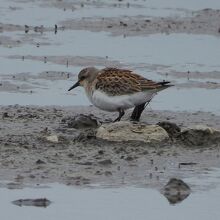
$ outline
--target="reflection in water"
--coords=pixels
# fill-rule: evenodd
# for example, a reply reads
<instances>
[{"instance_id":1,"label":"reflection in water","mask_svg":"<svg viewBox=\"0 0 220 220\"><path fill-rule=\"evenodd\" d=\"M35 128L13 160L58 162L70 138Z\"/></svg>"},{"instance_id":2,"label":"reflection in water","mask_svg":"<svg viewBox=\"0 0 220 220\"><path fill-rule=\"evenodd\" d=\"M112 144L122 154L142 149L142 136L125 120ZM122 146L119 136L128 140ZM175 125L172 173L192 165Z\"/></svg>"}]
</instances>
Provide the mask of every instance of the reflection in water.
<instances>
[{"instance_id":1,"label":"reflection in water","mask_svg":"<svg viewBox=\"0 0 220 220\"><path fill-rule=\"evenodd\" d=\"M170 204L174 204L182 202L185 199L190 195L191 190L189 186L183 181L179 179L173 178L169 180L169 181L164 187L162 191L162 194L166 197Z\"/></svg>"},{"instance_id":2,"label":"reflection in water","mask_svg":"<svg viewBox=\"0 0 220 220\"><path fill-rule=\"evenodd\" d=\"M16 205L21 207L22 206L29 206L42 207L46 208L47 207L51 204L51 201L45 198L40 198L36 199L21 199L13 201L12 203Z\"/></svg>"},{"instance_id":3,"label":"reflection in water","mask_svg":"<svg viewBox=\"0 0 220 220\"><path fill-rule=\"evenodd\" d=\"M215 171L215 177L211 178L205 178L207 179L218 182L218 187L214 189L209 187L201 191L195 191L183 202L178 205L170 205L162 195L156 190L145 188L126 187L122 188L96 188L95 186L90 188L78 188L57 184L53 184L48 186L44 186L19 189L10 190L6 188L0 188L0 204L1 210L0 215L0 219L20 220L27 219L27 216L31 216L31 220L46 220L50 219L57 220L63 219L68 220L76 219L85 220L122 219L131 220L136 219L140 220L153 219L167 219L171 220L182 219L192 219L196 220L219 219L219 197L220 193L219 180ZM48 208L36 208L31 206L19 207L16 205L11 204L11 202L19 198L48 198L53 202ZM204 179L201 183L201 179L195 177L188 182L198 181L199 186L205 183ZM184 185L183 181L179 181L179 184L189 190L189 187ZM28 200L22 201L29 205L29 201ZM170 181L174 183L178 181Z\"/></svg>"}]
</instances>

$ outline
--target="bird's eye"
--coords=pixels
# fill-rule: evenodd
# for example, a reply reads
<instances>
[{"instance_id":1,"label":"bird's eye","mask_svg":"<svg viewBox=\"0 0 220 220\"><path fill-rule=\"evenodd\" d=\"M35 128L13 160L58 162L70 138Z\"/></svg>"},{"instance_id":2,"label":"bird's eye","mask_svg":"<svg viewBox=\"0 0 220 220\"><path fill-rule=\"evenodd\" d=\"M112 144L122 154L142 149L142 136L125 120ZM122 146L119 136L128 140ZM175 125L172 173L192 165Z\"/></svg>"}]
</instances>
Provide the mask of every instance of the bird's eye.
<instances>
[{"instance_id":1,"label":"bird's eye","mask_svg":"<svg viewBox=\"0 0 220 220\"><path fill-rule=\"evenodd\" d=\"M81 76L80 80L84 80L86 77L85 76Z\"/></svg>"}]
</instances>

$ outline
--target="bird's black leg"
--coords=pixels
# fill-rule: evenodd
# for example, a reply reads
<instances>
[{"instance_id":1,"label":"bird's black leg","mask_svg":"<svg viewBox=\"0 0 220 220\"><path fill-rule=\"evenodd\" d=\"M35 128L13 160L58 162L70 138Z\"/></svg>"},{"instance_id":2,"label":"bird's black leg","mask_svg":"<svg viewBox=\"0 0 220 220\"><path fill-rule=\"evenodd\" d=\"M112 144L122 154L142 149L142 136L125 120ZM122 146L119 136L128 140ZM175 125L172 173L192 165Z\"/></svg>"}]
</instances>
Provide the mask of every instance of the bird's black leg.
<instances>
[{"instance_id":1,"label":"bird's black leg","mask_svg":"<svg viewBox=\"0 0 220 220\"><path fill-rule=\"evenodd\" d=\"M133 121L139 121L140 117L142 113L145 108L145 103L142 104L137 106L136 105L131 115L130 119Z\"/></svg>"},{"instance_id":2,"label":"bird's black leg","mask_svg":"<svg viewBox=\"0 0 220 220\"><path fill-rule=\"evenodd\" d=\"M139 121L140 118L143 111L149 103L151 101L144 103L143 103L137 106L136 105L131 115L130 119L133 121Z\"/></svg>"},{"instance_id":3,"label":"bird's black leg","mask_svg":"<svg viewBox=\"0 0 220 220\"><path fill-rule=\"evenodd\" d=\"M119 109L118 112L119 112L119 116L113 121L115 122L120 121L123 116L125 113L123 109Z\"/></svg>"}]
</instances>

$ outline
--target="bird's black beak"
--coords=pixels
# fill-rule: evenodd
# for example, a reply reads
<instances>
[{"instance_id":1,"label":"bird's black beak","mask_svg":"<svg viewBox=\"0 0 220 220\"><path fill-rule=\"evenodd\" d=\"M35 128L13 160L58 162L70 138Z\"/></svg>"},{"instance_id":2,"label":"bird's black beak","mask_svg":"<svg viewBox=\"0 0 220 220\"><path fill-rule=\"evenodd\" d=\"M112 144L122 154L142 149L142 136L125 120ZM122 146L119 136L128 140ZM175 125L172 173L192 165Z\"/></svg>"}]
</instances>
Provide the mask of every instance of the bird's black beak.
<instances>
[{"instance_id":1,"label":"bird's black beak","mask_svg":"<svg viewBox=\"0 0 220 220\"><path fill-rule=\"evenodd\" d=\"M80 82L78 82L80 81L76 82L73 86L68 89L68 91L69 91L79 86L80 86Z\"/></svg>"}]
</instances>

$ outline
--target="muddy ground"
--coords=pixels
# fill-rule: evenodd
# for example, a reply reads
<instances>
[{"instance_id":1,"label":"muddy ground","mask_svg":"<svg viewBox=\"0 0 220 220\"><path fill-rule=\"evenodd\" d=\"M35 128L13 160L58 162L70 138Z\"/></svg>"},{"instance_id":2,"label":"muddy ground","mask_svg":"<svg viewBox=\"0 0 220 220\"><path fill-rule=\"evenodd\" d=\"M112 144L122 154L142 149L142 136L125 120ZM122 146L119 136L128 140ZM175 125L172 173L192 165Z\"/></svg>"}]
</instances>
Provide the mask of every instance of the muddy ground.
<instances>
[{"instance_id":1,"label":"muddy ground","mask_svg":"<svg viewBox=\"0 0 220 220\"><path fill-rule=\"evenodd\" d=\"M159 188L167 182L170 177L183 178L199 175L204 173L212 167L220 167L219 156L220 145L216 144L211 144L199 146L187 145L177 141L170 141L157 145L138 142L129 142L125 143L106 141L95 138L96 128L96 124L91 124L92 127L84 128L80 128L74 124L75 116L81 114L89 115L92 114L94 119L98 119L99 123L107 123L113 119L116 115L100 111L93 107L39 107L33 106L27 107L16 105L14 106L6 106L0 108L0 150L1 148L0 160L1 172L0 179L10 181L7 186L18 188L31 183L44 183L57 182L72 185L78 185L99 184L102 186L114 186L129 185L148 186ZM182 128L198 124L205 124L216 128L220 128L220 117L210 113L198 112L193 114L184 112L155 111L147 109L142 116L141 123L154 124L163 121L167 121L175 123ZM56 135L58 139L47 140L47 137ZM129 111L123 120L129 120Z\"/></svg>"},{"instance_id":2,"label":"muddy ground","mask_svg":"<svg viewBox=\"0 0 220 220\"><path fill-rule=\"evenodd\" d=\"M93 55L99 47L94 48L87 44L93 56L87 54L83 56L76 54L77 44L83 45L89 42L79 41L77 31L83 30L82 36L89 36L93 33L105 34L112 39L117 38L116 45L123 41L116 36L120 36L124 40L137 36L146 37L146 42L149 36L170 36L175 33L193 36L214 36L216 40L220 35L220 10L215 8L207 8L192 10L184 8L151 8L143 1L75 1L59 0L55 1L49 0L42 1L28 0L20 1L1 1L0 6L0 13L2 17L0 24L0 60L1 64L0 77L0 127L0 180L7 181L4 186L11 188L20 188L29 184L57 182L77 186L87 186L91 184L98 184L102 186L122 186L127 185L148 186L158 188L165 185L171 177L184 178L201 175L216 167L220 169L219 152L220 148L219 144L206 143L201 146L192 145L173 139L165 143L157 145L135 142L118 143L101 140L95 137L96 127L84 129L70 127L76 115L82 114L91 115L101 123L109 123L117 114L103 112L91 106L80 107L81 102L77 103L81 97L77 99L78 91L67 95L67 90L76 78L77 71L86 66L112 66L132 69L148 77L170 80L175 86L175 90L168 93L168 97L179 91L183 91L182 102L186 101L198 90L207 93L208 89L211 95L218 93L220 86L220 71L219 66L208 61L218 57L218 53L211 53L207 55L206 64L199 60L185 61L181 51L173 55L171 64L161 63L157 60L149 61L151 57L147 57L143 63L139 51L134 51L133 58L138 57L138 61L124 61L126 56L123 51L114 46L116 53L120 53L119 58L109 57L109 51L102 51L99 56ZM182 129L191 126L201 124L220 129L220 116L215 115L211 105L209 112L195 110L189 113L190 104L184 106L185 111L166 111L147 108L141 118L141 122L151 124L166 121L173 122ZM56 105L63 104L60 100L69 97L68 105L74 104L74 107L49 106L45 107L40 106L46 104L54 97ZM196 97L192 104L198 102L210 107L201 95L200 100ZM153 40L156 53L161 54L161 48ZM164 16L160 14L165 11L178 13L174 16L170 15ZM13 105L24 103L28 105L33 102L39 106L29 106ZM132 111L128 111L123 120L128 120ZM34 15L39 13L45 19L39 20ZM211 37L203 42L216 43ZM188 88L193 92L188 96L184 96ZM146 10L151 13L157 11L157 15L147 15ZM29 18L22 20L23 16L19 16L19 12ZM56 36L66 39L61 41L57 40ZM138 45L138 39L130 42ZM57 88L56 94L51 88ZM102 35L101 39L108 41ZM198 52L198 58L203 54ZM100 43L98 37L96 44ZM32 10L36 13L29 14ZM30 96L36 94L40 96ZM63 45L67 47L58 47ZM70 46L74 48L69 50ZM172 103L176 101L171 99Z\"/></svg>"},{"instance_id":3,"label":"muddy ground","mask_svg":"<svg viewBox=\"0 0 220 220\"><path fill-rule=\"evenodd\" d=\"M216 9L206 8L206 9L195 11L191 11L187 16L181 17L176 16L166 17L159 17L138 15L134 16L106 17L96 16L92 17L88 16L77 19L70 19L56 23L55 22L53 27L47 27L43 24L38 26L34 26L28 25L29 26L1 23L0 24L0 29L2 32L7 31L19 31L41 33L50 31L54 31L56 32L66 30L85 30L97 32L104 31L111 33L113 35L134 36L149 35L159 33L171 34L172 33L204 34L211 35L219 36L220 32L219 20L220 16L220 10ZM105 3L102 3L98 6L93 2L91 10L95 10L99 7L106 7ZM72 10L72 5L65 6L65 1L63 2L61 1L63 5L64 12L67 10ZM113 10L118 7L122 7L116 4L114 5L107 5ZM49 1L47 6L52 7L57 7L57 5ZM1 39L4 43L7 40L2 37ZM19 41L15 41L14 44L18 44L22 42ZM135 4L128 7L136 8ZM46 7L43 4L42 7ZM55 29L55 23L57 26Z\"/></svg>"}]
</instances>

